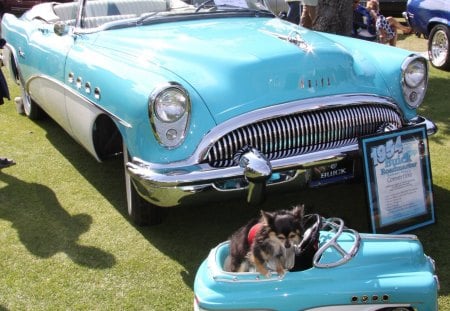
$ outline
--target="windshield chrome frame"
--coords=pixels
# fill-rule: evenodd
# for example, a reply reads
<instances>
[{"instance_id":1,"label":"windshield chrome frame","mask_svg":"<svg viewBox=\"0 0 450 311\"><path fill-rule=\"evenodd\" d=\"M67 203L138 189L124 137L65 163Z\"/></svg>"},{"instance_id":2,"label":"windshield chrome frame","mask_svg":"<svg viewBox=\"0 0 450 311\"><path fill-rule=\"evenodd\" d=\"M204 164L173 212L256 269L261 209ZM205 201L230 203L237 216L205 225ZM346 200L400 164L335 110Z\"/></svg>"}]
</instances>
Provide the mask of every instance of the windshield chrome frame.
<instances>
[{"instance_id":1,"label":"windshield chrome frame","mask_svg":"<svg viewBox=\"0 0 450 311\"><path fill-rule=\"evenodd\" d=\"M121 26L125 27L146 25L154 23L174 22L187 19L202 19L216 17L242 17L244 13L249 17L265 16L274 18L276 17L266 6L266 10L262 9L248 8L238 8L235 10L230 9L226 10L221 10L210 12L193 12L190 14L182 14L178 13L170 14L157 14L153 16L157 18L150 18L146 21L140 22L141 18L140 16L131 18L126 18L119 20L107 22L97 27L88 28L82 27L82 21L85 14L85 9L87 1L92 1L90 0L77 0L78 4L78 8L74 28L74 33L79 34L89 34ZM162 15L165 18L161 18Z\"/></svg>"}]
</instances>

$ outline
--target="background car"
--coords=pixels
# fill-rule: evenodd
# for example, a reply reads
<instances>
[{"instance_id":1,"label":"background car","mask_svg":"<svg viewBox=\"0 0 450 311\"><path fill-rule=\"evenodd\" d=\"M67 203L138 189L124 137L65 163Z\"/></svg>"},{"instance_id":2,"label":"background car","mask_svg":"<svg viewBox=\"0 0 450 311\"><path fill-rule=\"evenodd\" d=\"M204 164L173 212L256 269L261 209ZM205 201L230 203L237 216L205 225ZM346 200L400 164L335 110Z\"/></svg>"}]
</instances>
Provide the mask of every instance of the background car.
<instances>
[{"instance_id":1,"label":"background car","mask_svg":"<svg viewBox=\"0 0 450 311\"><path fill-rule=\"evenodd\" d=\"M446 0L408 0L407 9L405 16L411 26L418 35L422 35L428 39L428 52L430 61L433 66L440 69L450 71L450 56L449 52L450 32L450 1Z\"/></svg>"},{"instance_id":2,"label":"background car","mask_svg":"<svg viewBox=\"0 0 450 311\"><path fill-rule=\"evenodd\" d=\"M123 156L128 214L139 225L161 222L162 207L193 206L210 201L238 199L254 204L262 203L266 195L348 181L358 176L360 168L359 138L393 129L425 125L430 135L437 131L434 123L416 112L426 94L428 75L427 60L421 55L375 43L305 29L276 17L259 1L234 1L234 5L218 0L196 7L177 0L125 0L83 1L66 3L45 3L35 6L20 17L5 13L1 26L2 36L7 42L3 52L6 66L21 90L21 100L26 115L32 119L50 116L100 162L115 156Z\"/></svg>"}]
</instances>

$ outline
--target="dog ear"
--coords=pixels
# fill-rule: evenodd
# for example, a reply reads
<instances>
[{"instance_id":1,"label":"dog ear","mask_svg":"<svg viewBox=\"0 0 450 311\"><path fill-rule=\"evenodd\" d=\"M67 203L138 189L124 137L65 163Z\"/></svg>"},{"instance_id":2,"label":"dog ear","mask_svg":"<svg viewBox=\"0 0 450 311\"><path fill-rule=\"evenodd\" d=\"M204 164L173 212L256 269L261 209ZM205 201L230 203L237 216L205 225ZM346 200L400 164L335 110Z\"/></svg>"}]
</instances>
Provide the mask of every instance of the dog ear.
<instances>
[{"instance_id":1,"label":"dog ear","mask_svg":"<svg viewBox=\"0 0 450 311\"><path fill-rule=\"evenodd\" d=\"M272 213L261 210L261 214L263 222L270 227L271 227L272 223L273 225L275 215Z\"/></svg>"},{"instance_id":2,"label":"dog ear","mask_svg":"<svg viewBox=\"0 0 450 311\"><path fill-rule=\"evenodd\" d=\"M300 205L298 205L293 208L292 213L296 219L302 219L304 216L304 204Z\"/></svg>"}]
</instances>

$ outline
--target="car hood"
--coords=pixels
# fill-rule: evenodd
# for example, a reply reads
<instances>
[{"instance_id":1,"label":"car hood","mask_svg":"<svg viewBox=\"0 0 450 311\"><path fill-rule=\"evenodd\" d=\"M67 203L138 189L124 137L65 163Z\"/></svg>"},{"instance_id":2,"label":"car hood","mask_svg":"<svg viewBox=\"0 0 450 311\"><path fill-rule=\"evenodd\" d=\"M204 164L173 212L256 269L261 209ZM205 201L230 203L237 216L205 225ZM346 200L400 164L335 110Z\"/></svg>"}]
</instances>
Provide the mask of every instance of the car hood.
<instances>
[{"instance_id":1,"label":"car hood","mask_svg":"<svg viewBox=\"0 0 450 311\"><path fill-rule=\"evenodd\" d=\"M119 29L101 32L96 39L95 44L109 50L116 50L133 59L137 59L141 64L148 63L171 72L171 78L177 79L184 85L189 84L204 101L216 122L220 123L237 115L259 108L290 101L333 94L354 93L356 81L359 87L358 92L384 94L388 89L382 80L382 88L378 88L376 66L365 59L364 53L356 53L319 33L300 28L278 19L270 18L235 19L232 23L229 19L216 19L160 24Z\"/></svg>"}]
</instances>

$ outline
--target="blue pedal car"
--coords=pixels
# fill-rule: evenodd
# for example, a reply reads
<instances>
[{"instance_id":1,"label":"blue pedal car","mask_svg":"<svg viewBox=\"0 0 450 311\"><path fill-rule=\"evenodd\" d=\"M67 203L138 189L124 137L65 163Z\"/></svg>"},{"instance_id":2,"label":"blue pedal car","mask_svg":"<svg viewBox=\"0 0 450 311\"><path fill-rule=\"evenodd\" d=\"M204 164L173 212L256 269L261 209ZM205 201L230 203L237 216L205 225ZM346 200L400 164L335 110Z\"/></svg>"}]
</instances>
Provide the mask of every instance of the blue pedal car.
<instances>
[{"instance_id":1,"label":"blue pedal car","mask_svg":"<svg viewBox=\"0 0 450 311\"><path fill-rule=\"evenodd\" d=\"M416 235L398 235L360 234L355 230L346 228L342 220L337 218L322 219L318 233L317 249L311 259L310 266L295 272L290 271L281 276L274 272L269 278L254 272L235 273L223 271L223 265L229 251L229 242L223 242L210 251L209 255L199 268L194 282L194 310L307 310L336 311L340 310L353 311L405 311L438 310L437 295L439 284L433 260L423 252L422 246Z\"/></svg>"}]
</instances>

